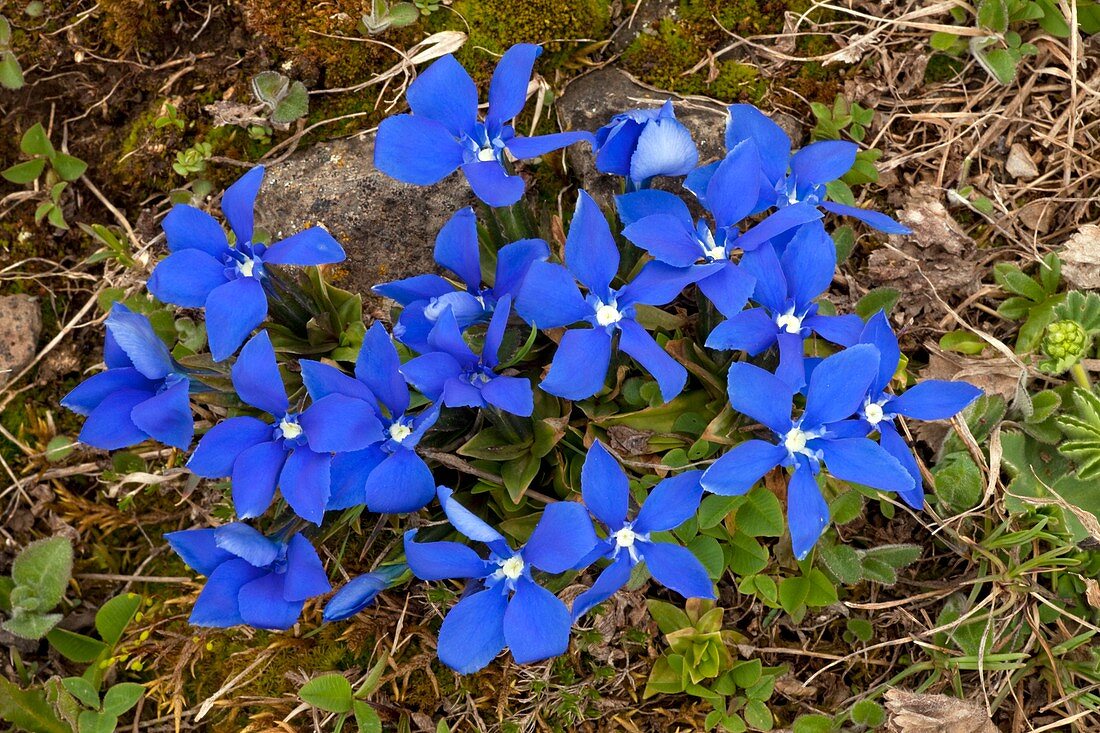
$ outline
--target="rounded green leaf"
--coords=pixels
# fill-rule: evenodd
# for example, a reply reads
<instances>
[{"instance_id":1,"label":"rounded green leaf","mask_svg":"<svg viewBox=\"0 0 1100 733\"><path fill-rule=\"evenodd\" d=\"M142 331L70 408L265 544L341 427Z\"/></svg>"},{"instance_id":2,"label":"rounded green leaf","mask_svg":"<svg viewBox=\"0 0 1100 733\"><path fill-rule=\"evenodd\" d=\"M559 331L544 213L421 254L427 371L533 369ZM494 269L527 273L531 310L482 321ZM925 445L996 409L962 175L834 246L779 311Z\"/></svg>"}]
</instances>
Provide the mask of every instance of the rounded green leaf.
<instances>
[{"instance_id":1,"label":"rounded green leaf","mask_svg":"<svg viewBox=\"0 0 1100 733\"><path fill-rule=\"evenodd\" d=\"M36 158L36 159L17 164L6 169L0 173L5 179L13 183L21 185L29 183L37 179L44 169L46 160L42 158Z\"/></svg>"},{"instance_id":2,"label":"rounded green leaf","mask_svg":"<svg viewBox=\"0 0 1100 733\"><path fill-rule=\"evenodd\" d=\"M343 675L336 673L330 673L313 679L306 683L299 691L299 695L303 701L328 712L341 713L347 713L352 710L353 698L353 691L351 685Z\"/></svg>"},{"instance_id":3,"label":"rounded green leaf","mask_svg":"<svg viewBox=\"0 0 1100 733\"><path fill-rule=\"evenodd\" d=\"M100 700L98 692L92 684L87 680L81 677L71 677L60 680L65 689L87 707L98 710L100 706Z\"/></svg>"},{"instance_id":4,"label":"rounded green leaf","mask_svg":"<svg viewBox=\"0 0 1100 733\"><path fill-rule=\"evenodd\" d=\"M15 54L9 50L4 50L0 52L0 85L10 90L17 90L23 87L25 83L21 67Z\"/></svg>"},{"instance_id":5,"label":"rounded green leaf","mask_svg":"<svg viewBox=\"0 0 1100 733\"><path fill-rule=\"evenodd\" d=\"M83 161L71 155L64 153L58 153L52 158L51 165L61 179L65 181L74 181L80 178L87 168L87 164Z\"/></svg>"},{"instance_id":6,"label":"rounded green leaf","mask_svg":"<svg viewBox=\"0 0 1100 733\"><path fill-rule=\"evenodd\" d=\"M118 643L127 626L141 605L141 596L132 592L115 597L106 602L96 613L95 624L97 630L102 638L108 645L113 646Z\"/></svg>"},{"instance_id":7,"label":"rounded green leaf","mask_svg":"<svg viewBox=\"0 0 1100 733\"><path fill-rule=\"evenodd\" d=\"M144 693L145 689L143 685L136 683L117 683L107 690L103 698L103 711L112 715L120 715L131 709L138 701Z\"/></svg>"},{"instance_id":8,"label":"rounded green leaf","mask_svg":"<svg viewBox=\"0 0 1100 733\"><path fill-rule=\"evenodd\" d=\"M43 126L39 123L36 123L23 134L20 144L20 149L25 155L51 157L54 153L54 149Z\"/></svg>"},{"instance_id":9,"label":"rounded green leaf","mask_svg":"<svg viewBox=\"0 0 1100 733\"><path fill-rule=\"evenodd\" d=\"M36 541L27 546L15 560L12 569L12 579L17 587L21 586L34 589L34 594L41 602L40 610L47 610L56 606L62 599L72 572L73 552L72 545L68 538L59 536Z\"/></svg>"}]
</instances>

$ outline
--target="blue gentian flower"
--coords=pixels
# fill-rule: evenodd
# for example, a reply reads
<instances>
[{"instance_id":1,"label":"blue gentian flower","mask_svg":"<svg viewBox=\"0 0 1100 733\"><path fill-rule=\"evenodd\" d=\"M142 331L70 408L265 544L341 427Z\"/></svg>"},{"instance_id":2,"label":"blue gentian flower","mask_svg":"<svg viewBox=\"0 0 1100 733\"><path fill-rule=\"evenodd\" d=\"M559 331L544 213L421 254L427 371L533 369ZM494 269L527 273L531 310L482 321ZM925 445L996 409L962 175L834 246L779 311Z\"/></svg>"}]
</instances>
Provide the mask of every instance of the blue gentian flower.
<instances>
[{"instance_id":1,"label":"blue gentian flower","mask_svg":"<svg viewBox=\"0 0 1100 733\"><path fill-rule=\"evenodd\" d=\"M526 417L532 414L534 405L531 383L526 377L509 376L496 373L499 362L499 352L511 310L511 296L504 296L498 303L486 332L481 355L475 354L464 340L458 324L450 308L444 311L427 339L434 350L413 359L402 366L401 370L407 381L428 398L449 407L495 407L505 412Z\"/></svg>"},{"instance_id":2,"label":"blue gentian flower","mask_svg":"<svg viewBox=\"0 0 1100 733\"><path fill-rule=\"evenodd\" d=\"M328 622L343 620L355 615L371 604L380 593L393 585L409 569L404 563L381 566L375 571L358 576L349 581L336 592L327 602L323 612L323 621Z\"/></svg>"},{"instance_id":3,"label":"blue gentian flower","mask_svg":"<svg viewBox=\"0 0 1100 733\"><path fill-rule=\"evenodd\" d=\"M702 490L699 481L703 471L689 471L663 480L653 488L632 521L628 521L629 488L627 475L601 443L596 442L589 451L581 472L582 497L589 509L607 530L607 536L581 564L586 565L600 558L612 560L590 588L575 599L572 611L574 620L611 596L626 584L635 565L643 561L655 581L685 597L715 598L712 583L704 566L691 551L673 542L656 541L650 538L651 533L672 530L694 515L700 504Z\"/></svg>"},{"instance_id":4,"label":"blue gentian flower","mask_svg":"<svg viewBox=\"0 0 1100 733\"><path fill-rule=\"evenodd\" d=\"M208 578L192 610L189 623L199 626L224 627L247 624L258 628L284 630L296 624L306 600L332 590L324 568L314 548L302 534L296 533L288 539L278 536L269 538L245 523L233 523L212 529L196 529L168 533L164 537L189 567Z\"/></svg>"},{"instance_id":5,"label":"blue gentian flower","mask_svg":"<svg viewBox=\"0 0 1100 733\"><path fill-rule=\"evenodd\" d=\"M382 440L351 452L337 454L333 459L328 509L341 509L363 505L375 513L402 513L416 511L425 506L435 494L435 486L431 471L415 450L420 440L439 417L440 405L430 405L415 415L408 414L411 397L401 370L400 359L391 339L381 323L375 322L365 336L355 367L355 379L331 366L304 359L300 361L303 380L310 394L317 400L329 395L343 395L373 408L382 424Z\"/></svg>"},{"instance_id":6,"label":"blue gentian flower","mask_svg":"<svg viewBox=\"0 0 1100 733\"><path fill-rule=\"evenodd\" d=\"M885 314L881 311L869 320L860 338L860 342L874 345L881 355L879 369L858 412L859 419L867 434L878 432L880 445L903 465L913 478L914 487L899 494L914 509L922 509L924 504L923 480L911 449L898 432L895 421L898 416L920 420L941 420L953 417L982 395L982 390L966 382L937 380L924 380L897 396L886 391L900 360L900 351L897 339Z\"/></svg>"},{"instance_id":7,"label":"blue gentian flower","mask_svg":"<svg viewBox=\"0 0 1100 733\"><path fill-rule=\"evenodd\" d=\"M577 400L593 396L603 388L611 355L614 334L619 333L619 346L655 378L666 403L678 395L686 383L687 371L668 354L636 320L636 304L663 305L677 297L685 286L703 274L701 268L676 268L660 262L648 262L631 282L619 289L612 289L610 285L618 270L620 255L607 222L598 206L586 192L581 190L565 244L565 266L544 262L533 263L516 300L516 310L525 320L543 330L585 322L593 327L567 330L562 337L548 374L541 384L543 390L563 398ZM588 290L587 297L581 294L576 279Z\"/></svg>"},{"instance_id":8,"label":"blue gentian flower","mask_svg":"<svg viewBox=\"0 0 1100 733\"><path fill-rule=\"evenodd\" d=\"M541 239L521 240L505 245L498 250L494 280L491 286L483 286L476 218L472 209L468 207L457 212L441 229L435 241L435 262L456 276L465 287L464 291L439 275L427 274L374 286L372 291L396 301L404 308L394 329L394 337L418 352L432 351L426 338L444 310L450 309L462 330L475 323L489 320L498 300L506 295L515 296L532 262L549 258L549 246Z\"/></svg>"},{"instance_id":9,"label":"blue gentian flower","mask_svg":"<svg viewBox=\"0 0 1100 733\"><path fill-rule=\"evenodd\" d=\"M769 470L781 465L793 468L788 487L788 521L794 553L800 560L807 555L827 525L829 513L815 479L823 463L832 477L898 493L910 491L915 482L898 459L867 437L859 437L852 417L858 412L879 369L879 354L872 345L860 344L823 359L810 374L804 412L792 418L793 397L799 390L786 381L758 367L745 362L731 364L728 374L728 394L732 408L763 424L774 433L776 442L754 439L735 445L704 472L701 482L705 490L724 495L744 494Z\"/></svg>"},{"instance_id":10,"label":"blue gentian flower","mask_svg":"<svg viewBox=\"0 0 1100 733\"><path fill-rule=\"evenodd\" d=\"M509 122L523 109L535 59L543 52L539 45L519 44L508 49L499 61L490 85L488 110L484 121L478 120L478 93L473 79L450 53L436 61L409 86L405 96L413 113L396 115L381 121L375 141L375 166L397 180L418 185L432 185L461 167L475 195L488 205L496 207L514 204L522 197L525 185L522 177L508 174L503 164L505 150L518 159L534 158L579 141L593 141L589 132L567 132L531 137L518 137Z\"/></svg>"},{"instance_id":11,"label":"blue gentian flower","mask_svg":"<svg viewBox=\"0 0 1100 733\"><path fill-rule=\"evenodd\" d=\"M453 499L451 489L438 487L439 500L451 524L466 537L489 546L489 556L485 560L471 547L455 542L415 542L416 530L406 532L404 544L407 562L414 575L423 580L469 579L465 594L447 614L440 629L437 648L440 661L461 674L480 671L507 646L516 662L522 665L559 655L567 651L571 619L569 611L563 602L532 579L532 568L556 574L570 570L595 547L597 538L585 507L577 502L557 502L547 506L526 545L514 551L502 535Z\"/></svg>"},{"instance_id":12,"label":"blue gentian flower","mask_svg":"<svg viewBox=\"0 0 1100 733\"><path fill-rule=\"evenodd\" d=\"M679 176L688 174L698 163L698 152L689 132L676 118L671 99L658 109L633 110L613 116L609 123L600 128L595 134L596 166L599 171L627 178L627 190L644 189L655 176Z\"/></svg>"},{"instance_id":13,"label":"blue gentian flower","mask_svg":"<svg viewBox=\"0 0 1100 733\"><path fill-rule=\"evenodd\" d=\"M850 346L857 342L864 325L860 317L853 314L829 316L819 314L816 299L827 290L832 280L836 263L835 245L818 221L799 228L780 257L769 243L741 257L741 268L753 276L755 284L753 298L761 307L722 313L728 318L716 326L707 338L706 346L713 349L742 350L754 356L777 344L780 360L776 375L798 388L804 385L804 341L812 332L839 345Z\"/></svg>"},{"instance_id":14,"label":"blue gentian flower","mask_svg":"<svg viewBox=\"0 0 1100 733\"><path fill-rule=\"evenodd\" d=\"M308 521L320 524L330 496L330 470L333 453L361 450L382 440L382 427L370 406L360 400L338 394L313 394L314 403L300 412L291 408L279 371L274 350L266 331L261 331L244 346L231 370L232 383L242 401L271 415L270 421L248 416L234 417L217 424L202 438L187 465L192 472L207 478L232 476L232 495L237 514L243 518L258 517L270 506L277 486L295 514Z\"/></svg>"},{"instance_id":15,"label":"blue gentian flower","mask_svg":"<svg viewBox=\"0 0 1100 733\"><path fill-rule=\"evenodd\" d=\"M187 373L171 356L167 347L156 334L146 316L131 311L122 303L115 303L106 322L107 331L104 358L108 369L87 379L61 399L61 405L87 418L79 435L79 441L96 448L111 450L135 445L151 438L180 449L188 449L193 436L194 428L189 399L191 384Z\"/></svg>"},{"instance_id":16,"label":"blue gentian flower","mask_svg":"<svg viewBox=\"0 0 1100 733\"><path fill-rule=\"evenodd\" d=\"M155 266L148 282L148 290L161 301L184 307L206 309L206 324L211 354L216 362L230 357L267 316L268 302L263 283L268 265L318 265L343 261L345 254L338 242L322 227L311 227L269 246L252 241L254 233L254 202L264 175L263 166L256 166L225 190L220 206L236 238L231 247L221 226L209 214L188 205L175 205L162 223L171 254Z\"/></svg>"},{"instance_id":17,"label":"blue gentian flower","mask_svg":"<svg viewBox=\"0 0 1100 733\"><path fill-rule=\"evenodd\" d=\"M819 207L835 214L850 216L888 234L908 234L911 230L884 214L826 200L826 185L846 174L855 163L858 146L851 142L835 140L817 141L791 154L792 143L785 131L751 104L730 105L725 140L727 149L731 150L744 141L751 140L759 152L763 179L758 202L753 213L772 207L783 208Z\"/></svg>"}]
</instances>

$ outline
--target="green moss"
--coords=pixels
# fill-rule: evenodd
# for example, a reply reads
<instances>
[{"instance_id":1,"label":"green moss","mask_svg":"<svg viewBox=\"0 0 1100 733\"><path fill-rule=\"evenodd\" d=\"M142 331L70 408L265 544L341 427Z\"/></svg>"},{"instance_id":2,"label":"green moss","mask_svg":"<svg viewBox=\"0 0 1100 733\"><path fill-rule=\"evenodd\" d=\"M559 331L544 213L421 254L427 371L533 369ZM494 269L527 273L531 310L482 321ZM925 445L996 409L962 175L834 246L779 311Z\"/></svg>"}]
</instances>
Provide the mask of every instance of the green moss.
<instances>
[{"instance_id":1,"label":"green moss","mask_svg":"<svg viewBox=\"0 0 1100 733\"><path fill-rule=\"evenodd\" d=\"M964 67L964 63L958 58L945 54L933 54L929 60L925 73L924 79L926 83L939 83L947 81L956 77Z\"/></svg>"}]
</instances>

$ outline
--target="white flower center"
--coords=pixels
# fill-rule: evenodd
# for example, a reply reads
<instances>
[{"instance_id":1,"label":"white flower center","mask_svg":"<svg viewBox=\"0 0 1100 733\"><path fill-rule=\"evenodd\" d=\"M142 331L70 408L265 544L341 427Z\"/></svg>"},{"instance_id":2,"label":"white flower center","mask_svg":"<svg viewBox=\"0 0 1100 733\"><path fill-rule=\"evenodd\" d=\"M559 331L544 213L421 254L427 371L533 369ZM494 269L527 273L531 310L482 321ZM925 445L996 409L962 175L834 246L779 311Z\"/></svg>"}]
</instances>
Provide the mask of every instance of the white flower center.
<instances>
[{"instance_id":1,"label":"white flower center","mask_svg":"<svg viewBox=\"0 0 1100 733\"><path fill-rule=\"evenodd\" d=\"M864 409L864 415L867 422L874 426L876 425L884 419L884 412L882 406L876 403L868 403Z\"/></svg>"},{"instance_id":2,"label":"white flower center","mask_svg":"<svg viewBox=\"0 0 1100 733\"><path fill-rule=\"evenodd\" d=\"M784 331L791 334L796 334L800 333L802 326L802 319L792 313L781 315L776 318L776 323L779 328Z\"/></svg>"},{"instance_id":3,"label":"white flower center","mask_svg":"<svg viewBox=\"0 0 1100 733\"><path fill-rule=\"evenodd\" d=\"M483 162L492 161L497 159L495 150L491 147L484 147L479 150L477 154L477 159Z\"/></svg>"},{"instance_id":4,"label":"white flower center","mask_svg":"<svg viewBox=\"0 0 1100 733\"><path fill-rule=\"evenodd\" d=\"M278 426L284 438L292 440L297 438L301 435L303 431L300 425L296 422L284 417L280 422Z\"/></svg>"},{"instance_id":5,"label":"white flower center","mask_svg":"<svg viewBox=\"0 0 1100 733\"><path fill-rule=\"evenodd\" d=\"M389 436L397 443L401 443L412 434L412 429L408 425L398 422L389 425Z\"/></svg>"},{"instance_id":6,"label":"white flower center","mask_svg":"<svg viewBox=\"0 0 1100 733\"><path fill-rule=\"evenodd\" d=\"M507 578L511 580L517 579L522 573L525 567L525 563L519 555L515 555L500 563L501 573Z\"/></svg>"},{"instance_id":7,"label":"white flower center","mask_svg":"<svg viewBox=\"0 0 1100 733\"><path fill-rule=\"evenodd\" d=\"M615 533L615 540L618 547L623 548L632 548L638 535L629 527L624 527Z\"/></svg>"},{"instance_id":8,"label":"white flower center","mask_svg":"<svg viewBox=\"0 0 1100 733\"><path fill-rule=\"evenodd\" d=\"M784 439L784 446L790 454L805 452L808 440L813 436L804 431L796 427L790 430L786 435Z\"/></svg>"},{"instance_id":9,"label":"white flower center","mask_svg":"<svg viewBox=\"0 0 1100 733\"><path fill-rule=\"evenodd\" d=\"M596 310L595 315L597 323L601 326L605 327L617 323L622 320L622 315L618 309L613 305L607 304L602 304Z\"/></svg>"},{"instance_id":10,"label":"white flower center","mask_svg":"<svg viewBox=\"0 0 1100 733\"><path fill-rule=\"evenodd\" d=\"M255 264L253 258L249 258L237 265L237 269L241 276L246 277L253 277Z\"/></svg>"},{"instance_id":11,"label":"white flower center","mask_svg":"<svg viewBox=\"0 0 1100 733\"><path fill-rule=\"evenodd\" d=\"M715 245L705 250L706 257L715 261L719 261L727 259L726 250L724 246Z\"/></svg>"}]
</instances>

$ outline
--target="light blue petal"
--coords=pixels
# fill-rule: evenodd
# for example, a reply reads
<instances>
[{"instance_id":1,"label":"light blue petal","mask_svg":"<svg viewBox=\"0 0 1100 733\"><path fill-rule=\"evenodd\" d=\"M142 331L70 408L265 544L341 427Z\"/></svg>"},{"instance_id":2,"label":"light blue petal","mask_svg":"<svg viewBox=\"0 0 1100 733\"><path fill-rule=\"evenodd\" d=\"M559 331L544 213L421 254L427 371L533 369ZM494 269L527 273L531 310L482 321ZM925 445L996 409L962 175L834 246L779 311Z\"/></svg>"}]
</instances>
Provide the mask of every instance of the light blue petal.
<instances>
[{"instance_id":1,"label":"light blue petal","mask_svg":"<svg viewBox=\"0 0 1100 733\"><path fill-rule=\"evenodd\" d=\"M256 529L247 524L238 521L215 528L214 537L216 546L248 562L258 568L265 568L271 565L279 555L280 549L279 544L266 537Z\"/></svg>"},{"instance_id":2,"label":"light blue petal","mask_svg":"<svg viewBox=\"0 0 1100 733\"><path fill-rule=\"evenodd\" d=\"M547 505L522 552L525 561L546 572L561 573L575 567L579 561L591 552L598 542L588 511L583 504L570 501L560 501Z\"/></svg>"},{"instance_id":3,"label":"light blue petal","mask_svg":"<svg viewBox=\"0 0 1100 733\"><path fill-rule=\"evenodd\" d=\"M349 376L340 370L328 364L306 359L300 359L299 364L303 382L311 398L316 401L332 394L340 394L353 398L361 400L373 405L376 399L368 387L360 381Z\"/></svg>"},{"instance_id":4,"label":"light blue petal","mask_svg":"<svg viewBox=\"0 0 1100 733\"><path fill-rule=\"evenodd\" d=\"M264 176L264 166L257 165L243 175L224 192L221 201L221 209L237 239L238 246L251 243L254 223L254 203Z\"/></svg>"},{"instance_id":5,"label":"light blue petal","mask_svg":"<svg viewBox=\"0 0 1100 733\"><path fill-rule=\"evenodd\" d=\"M793 334L782 330L777 334L777 341L779 353L779 363L774 374L788 384L793 391L800 391L806 386L805 341L800 333Z\"/></svg>"},{"instance_id":6,"label":"light blue petal","mask_svg":"<svg viewBox=\"0 0 1100 733\"><path fill-rule=\"evenodd\" d=\"M491 589L473 593L464 597L449 611L440 628L437 644L437 653L441 662L460 674L468 674L479 671L490 663L505 648L504 618L508 602L507 596L497 590Z\"/></svg>"},{"instance_id":7,"label":"light blue petal","mask_svg":"<svg viewBox=\"0 0 1100 733\"><path fill-rule=\"evenodd\" d=\"M636 277L619 291L617 300L620 308L637 303L657 306L667 304L679 296L685 287L710 273L716 265L701 265L684 268L677 267L658 261L651 261L646 263Z\"/></svg>"},{"instance_id":8,"label":"light blue petal","mask_svg":"<svg viewBox=\"0 0 1100 733\"><path fill-rule=\"evenodd\" d=\"M859 342L872 344L880 353L879 371L870 388L871 395L876 395L884 391L891 381L900 361L900 350L897 338L890 325L889 320L885 313L880 310L868 320L859 338Z\"/></svg>"},{"instance_id":9,"label":"light blue petal","mask_svg":"<svg viewBox=\"0 0 1100 733\"><path fill-rule=\"evenodd\" d=\"M736 244L746 251L750 251L796 227L821 219L823 215L815 206L805 203L796 203L782 208L771 214L758 224L749 229L736 240Z\"/></svg>"},{"instance_id":10,"label":"light blue petal","mask_svg":"<svg viewBox=\"0 0 1100 733\"><path fill-rule=\"evenodd\" d=\"M655 581L686 598L698 598L715 599L715 595L712 583L705 568L696 556L689 550L679 545L669 542L653 542L642 547L642 552L646 565Z\"/></svg>"},{"instance_id":11,"label":"light blue petal","mask_svg":"<svg viewBox=\"0 0 1100 733\"><path fill-rule=\"evenodd\" d=\"M802 420L804 430L812 430L826 423L835 422L851 417L863 402L869 387L878 372L879 356L877 351L872 345L858 344L828 357L815 367L810 375L805 411Z\"/></svg>"},{"instance_id":12,"label":"light blue petal","mask_svg":"<svg viewBox=\"0 0 1100 733\"><path fill-rule=\"evenodd\" d=\"M145 315L133 312L121 303L114 303L106 322L106 327L110 335L140 373L151 380L163 379L175 369L167 346L156 334L149 320Z\"/></svg>"},{"instance_id":13,"label":"light blue petal","mask_svg":"<svg viewBox=\"0 0 1100 733\"><path fill-rule=\"evenodd\" d=\"M391 177L403 182L422 186L435 184L460 167L463 161L463 149L444 125L426 117L402 114L389 117L381 122L376 135L374 151L374 163L376 168Z\"/></svg>"},{"instance_id":14,"label":"light blue petal","mask_svg":"<svg viewBox=\"0 0 1100 733\"><path fill-rule=\"evenodd\" d=\"M787 456L787 450L781 445L774 445L765 441L753 439L738 444L716 460L704 473L700 480L701 486L708 492L727 496L744 494L767 473L781 463Z\"/></svg>"},{"instance_id":15,"label":"light blue petal","mask_svg":"<svg viewBox=\"0 0 1100 733\"><path fill-rule=\"evenodd\" d=\"M215 545L215 528L196 529L165 533L164 537L172 548L189 567L199 574L209 576L221 564L236 557L231 553Z\"/></svg>"},{"instance_id":16,"label":"light blue petal","mask_svg":"<svg viewBox=\"0 0 1100 733\"><path fill-rule=\"evenodd\" d=\"M645 125L639 137L630 161L630 177L636 186L640 187L655 176L678 176L687 175L698 163L698 153L690 132L674 118L669 117L652 121Z\"/></svg>"},{"instance_id":17,"label":"light blue petal","mask_svg":"<svg viewBox=\"0 0 1100 733\"><path fill-rule=\"evenodd\" d=\"M112 368L94 375L84 381L62 398L61 405L80 415L88 415L106 399L116 392L126 389L135 390L152 394L159 388L159 381L148 379L132 367Z\"/></svg>"},{"instance_id":18,"label":"light blue petal","mask_svg":"<svg viewBox=\"0 0 1100 733\"><path fill-rule=\"evenodd\" d=\"M619 345L620 349L636 360L658 383L663 401L668 402L680 394L686 384L687 372L685 368L664 350L644 328L635 321L624 320L619 323L621 333Z\"/></svg>"},{"instance_id":19,"label":"light blue petal","mask_svg":"<svg viewBox=\"0 0 1100 733\"><path fill-rule=\"evenodd\" d=\"M415 115L429 118L444 126L455 138L473 131L477 116L478 98L477 88L469 74L450 53L439 59L417 76L407 90L406 98L412 111Z\"/></svg>"},{"instance_id":20,"label":"light blue petal","mask_svg":"<svg viewBox=\"0 0 1100 733\"><path fill-rule=\"evenodd\" d=\"M482 350L482 363L489 368L495 368L499 362L499 354L511 312L512 296L505 293L498 301L485 334Z\"/></svg>"},{"instance_id":21,"label":"light blue petal","mask_svg":"<svg viewBox=\"0 0 1100 733\"><path fill-rule=\"evenodd\" d=\"M333 458L330 468L330 496L326 510L336 510L366 505L365 485L371 471L389 455L376 445L360 451L336 454Z\"/></svg>"},{"instance_id":22,"label":"light blue petal","mask_svg":"<svg viewBox=\"0 0 1100 733\"><path fill-rule=\"evenodd\" d=\"M504 553L508 553L508 546L503 536L498 532L455 500L452 495L452 490L446 487L440 486L437 491L441 506L450 523L462 534L472 540L485 543L492 547L502 548Z\"/></svg>"},{"instance_id":23,"label":"light blue petal","mask_svg":"<svg viewBox=\"0 0 1100 733\"><path fill-rule=\"evenodd\" d=\"M647 217L659 214L670 216L676 219L683 229L694 231L694 221L686 203L675 194L655 189L645 189L621 195L616 197L616 205L621 222L627 226Z\"/></svg>"},{"instance_id":24,"label":"light blue petal","mask_svg":"<svg viewBox=\"0 0 1100 733\"><path fill-rule=\"evenodd\" d=\"M435 274L425 274L373 286L372 291L379 295L396 301L403 306L407 306L415 301L422 300L429 300L453 292L456 288L445 279Z\"/></svg>"},{"instance_id":25,"label":"light blue petal","mask_svg":"<svg viewBox=\"0 0 1100 733\"><path fill-rule=\"evenodd\" d=\"M743 255L738 266L756 280L752 299L766 308L774 315L782 314L787 307L788 289L786 277L777 254L771 244L765 244Z\"/></svg>"},{"instance_id":26,"label":"light blue petal","mask_svg":"<svg viewBox=\"0 0 1100 733\"><path fill-rule=\"evenodd\" d=\"M455 358L458 363L469 369L478 364L480 359L470 348L465 341L453 311L448 307L442 311L428 337L428 344L435 351L446 353Z\"/></svg>"},{"instance_id":27,"label":"light blue petal","mask_svg":"<svg viewBox=\"0 0 1100 733\"><path fill-rule=\"evenodd\" d=\"M593 396L603 389L611 356L611 337L604 328L576 329L566 331L553 358L549 372L540 385L541 389L551 394L571 400L580 400Z\"/></svg>"},{"instance_id":28,"label":"light blue petal","mask_svg":"<svg viewBox=\"0 0 1100 733\"><path fill-rule=\"evenodd\" d=\"M698 261L702 255L700 244L696 240L693 226L684 227L681 221L673 215L658 213L640 219L623 228L623 236L638 247L647 252L657 260L678 267L686 267Z\"/></svg>"},{"instance_id":29,"label":"light blue petal","mask_svg":"<svg viewBox=\"0 0 1100 733\"><path fill-rule=\"evenodd\" d=\"M641 534L672 530L694 516L700 505L703 490L700 482L703 474L703 470L692 470L662 480L653 488L644 502L634 522L634 531Z\"/></svg>"},{"instance_id":30,"label":"light blue petal","mask_svg":"<svg viewBox=\"0 0 1100 733\"><path fill-rule=\"evenodd\" d=\"M81 442L93 447L105 450L113 450L131 446L148 439L148 435L133 423L131 414L134 407L152 397L154 393L149 391L129 389L121 389L106 397L87 417L78 438Z\"/></svg>"},{"instance_id":31,"label":"light blue petal","mask_svg":"<svg viewBox=\"0 0 1100 733\"><path fill-rule=\"evenodd\" d=\"M727 378L728 382L727 391L732 408L754 419L780 434L787 432L791 426L792 387L776 376L754 365L744 362L734 362L729 368Z\"/></svg>"},{"instance_id":32,"label":"light blue petal","mask_svg":"<svg viewBox=\"0 0 1100 733\"><path fill-rule=\"evenodd\" d=\"M517 582L516 591L504 614L503 625L505 639L517 664L526 664L539 661L565 653L568 647L571 616L565 604L552 593L528 579L524 578Z\"/></svg>"},{"instance_id":33,"label":"light blue petal","mask_svg":"<svg viewBox=\"0 0 1100 733\"><path fill-rule=\"evenodd\" d=\"M749 272L733 262L727 261L715 263L713 272L698 281L698 287L719 312L728 317L740 312L752 295L756 284L755 278Z\"/></svg>"},{"instance_id":34,"label":"light blue petal","mask_svg":"<svg viewBox=\"0 0 1100 733\"><path fill-rule=\"evenodd\" d=\"M609 300L610 284L617 272L620 260L619 252L607 221L599 207L587 192L581 190L578 194L578 199L574 215L570 223L565 245L565 264L576 276L578 280L604 302Z\"/></svg>"},{"instance_id":35,"label":"light blue petal","mask_svg":"<svg viewBox=\"0 0 1100 733\"><path fill-rule=\"evenodd\" d=\"M482 281L478 243L477 222L472 208L466 207L456 212L441 228L435 240L434 257L438 264L454 273L470 288L477 292Z\"/></svg>"},{"instance_id":36,"label":"light blue petal","mask_svg":"<svg viewBox=\"0 0 1100 733\"><path fill-rule=\"evenodd\" d=\"M912 450L898 432L892 423L884 421L877 426L880 433L880 444L884 450L896 459L905 469L913 479L913 488L897 492L909 506L919 511L924 508L924 482Z\"/></svg>"},{"instance_id":37,"label":"light blue petal","mask_svg":"<svg viewBox=\"0 0 1100 733\"><path fill-rule=\"evenodd\" d=\"M836 316L827 316L816 314L803 319L803 326L829 341L844 346L851 346L857 343L865 325L861 318L855 314L847 314Z\"/></svg>"},{"instance_id":38,"label":"light blue petal","mask_svg":"<svg viewBox=\"0 0 1100 733\"><path fill-rule=\"evenodd\" d=\"M581 476L581 487L583 500L595 517L606 525L611 532L617 531L625 524L629 499L629 484L626 474L619 464L600 442L596 441L589 450L582 467Z\"/></svg>"},{"instance_id":39,"label":"light blue petal","mask_svg":"<svg viewBox=\"0 0 1100 733\"><path fill-rule=\"evenodd\" d=\"M433 352L416 357L402 365L401 371L406 380L419 392L433 401L438 401L442 395L446 383L450 380L459 378L462 373L462 367L450 354L439 352Z\"/></svg>"}]
</instances>

